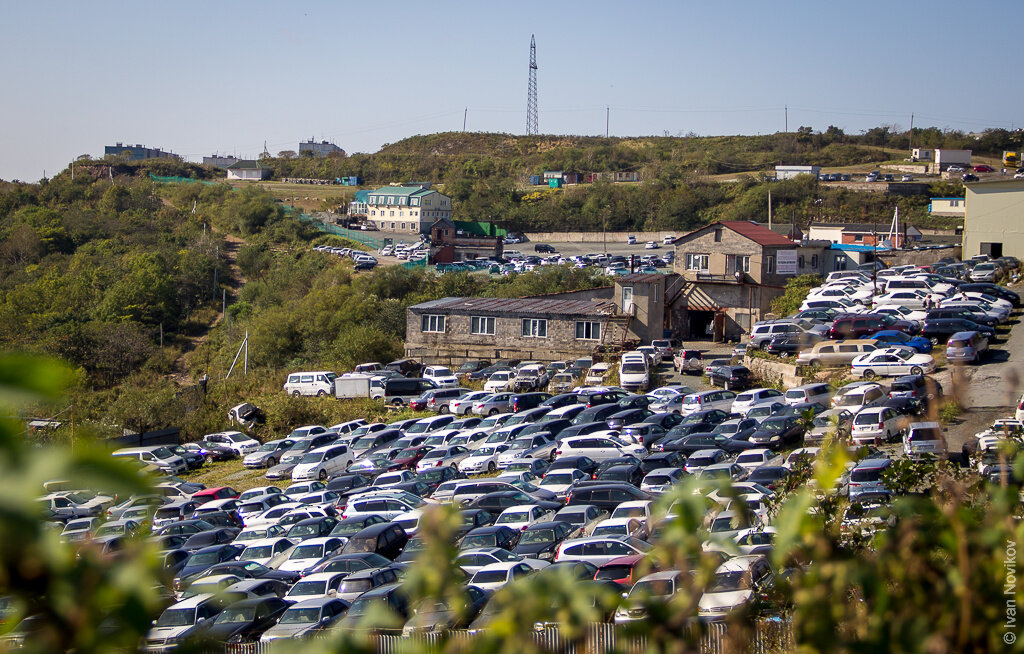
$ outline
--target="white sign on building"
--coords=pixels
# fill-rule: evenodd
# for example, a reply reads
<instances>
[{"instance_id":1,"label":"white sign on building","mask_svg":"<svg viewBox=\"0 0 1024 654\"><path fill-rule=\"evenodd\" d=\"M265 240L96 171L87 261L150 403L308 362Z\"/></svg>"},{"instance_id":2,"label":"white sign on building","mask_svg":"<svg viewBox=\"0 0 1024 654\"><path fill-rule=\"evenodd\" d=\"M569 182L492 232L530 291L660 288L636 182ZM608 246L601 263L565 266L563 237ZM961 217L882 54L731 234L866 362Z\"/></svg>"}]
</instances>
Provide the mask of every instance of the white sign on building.
<instances>
[{"instance_id":1,"label":"white sign on building","mask_svg":"<svg viewBox=\"0 0 1024 654\"><path fill-rule=\"evenodd\" d=\"M779 250L777 253L777 273L781 275L797 274L797 265L798 259L796 250Z\"/></svg>"}]
</instances>

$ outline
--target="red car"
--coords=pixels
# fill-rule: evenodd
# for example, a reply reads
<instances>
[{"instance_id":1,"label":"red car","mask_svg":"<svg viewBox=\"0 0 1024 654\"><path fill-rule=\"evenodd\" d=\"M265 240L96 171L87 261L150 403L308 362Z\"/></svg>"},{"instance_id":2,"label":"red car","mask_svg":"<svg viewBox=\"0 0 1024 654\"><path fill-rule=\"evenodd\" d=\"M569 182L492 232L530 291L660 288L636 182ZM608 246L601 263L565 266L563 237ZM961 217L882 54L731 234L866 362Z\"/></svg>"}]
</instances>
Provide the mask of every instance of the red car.
<instances>
[{"instance_id":1,"label":"red car","mask_svg":"<svg viewBox=\"0 0 1024 654\"><path fill-rule=\"evenodd\" d=\"M595 574L594 580L608 580L613 581L627 588L631 588L639 578L638 567L645 559L645 555L636 554L617 557L600 566Z\"/></svg>"},{"instance_id":2,"label":"red car","mask_svg":"<svg viewBox=\"0 0 1024 654\"><path fill-rule=\"evenodd\" d=\"M204 489L192 495L191 500L201 504L211 501L229 499L237 499L241 493L230 487L215 487Z\"/></svg>"},{"instance_id":3,"label":"red car","mask_svg":"<svg viewBox=\"0 0 1024 654\"><path fill-rule=\"evenodd\" d=\"M426 446L420 446L416 447L410 447L403 450L392 460L391 470L406 469L415 470L416 465L431 448Z\"/></svg>"},{"instance_id":4,"label":"red car","mask_svg":"<svg viewBox=\"0 0 1024 654\"><path fill-rule=\"evenodd\" d=\"M990 172L994 172L994 168L988 165L982 164L973 167L974 172L982 172L986 173Z\"/></svg>"}]
</instances>

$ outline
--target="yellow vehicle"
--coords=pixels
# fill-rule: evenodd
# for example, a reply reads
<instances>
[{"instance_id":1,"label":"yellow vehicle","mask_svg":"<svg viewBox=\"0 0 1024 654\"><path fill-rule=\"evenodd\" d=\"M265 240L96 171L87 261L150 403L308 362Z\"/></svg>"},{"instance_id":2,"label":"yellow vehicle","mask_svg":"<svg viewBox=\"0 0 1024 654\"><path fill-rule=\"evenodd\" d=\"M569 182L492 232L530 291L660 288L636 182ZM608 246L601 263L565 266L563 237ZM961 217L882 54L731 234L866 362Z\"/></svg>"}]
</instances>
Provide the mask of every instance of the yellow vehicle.
<instances>
[{"instance_id":1,"label":"yellow vehicle","mask_svg":"<svg viewBox=\"0 0 1024 654\"><path fill-rule=\"evenodd\" d=\"M1021 161L1021 153L1018 152L1004 151L1003 156L1003 166L1009 168L1015 168L1019 166Z\"/></svg>"}]
</instances>

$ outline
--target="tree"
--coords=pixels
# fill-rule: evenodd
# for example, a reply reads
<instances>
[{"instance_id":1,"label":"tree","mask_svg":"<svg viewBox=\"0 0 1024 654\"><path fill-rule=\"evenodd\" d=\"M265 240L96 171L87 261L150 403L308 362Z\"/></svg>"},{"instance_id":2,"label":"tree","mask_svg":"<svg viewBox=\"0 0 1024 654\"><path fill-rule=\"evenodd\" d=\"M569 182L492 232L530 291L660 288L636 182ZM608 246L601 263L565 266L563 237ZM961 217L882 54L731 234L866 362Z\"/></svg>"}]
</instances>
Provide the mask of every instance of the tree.
<instances>
[{"instance_id":1,"label":"tree","mask_svg":"<svg viewBox=\"0 0 1024 654\"><path fill-rule=\"evenodd\" d=\"M771 311L782 316L786 316L798 311L803 301L807 296L811 288L820 285L822 281L820 276L811 274L794 277L786 282L784 293L771 301Z\"/></svg>"}]
</instances>

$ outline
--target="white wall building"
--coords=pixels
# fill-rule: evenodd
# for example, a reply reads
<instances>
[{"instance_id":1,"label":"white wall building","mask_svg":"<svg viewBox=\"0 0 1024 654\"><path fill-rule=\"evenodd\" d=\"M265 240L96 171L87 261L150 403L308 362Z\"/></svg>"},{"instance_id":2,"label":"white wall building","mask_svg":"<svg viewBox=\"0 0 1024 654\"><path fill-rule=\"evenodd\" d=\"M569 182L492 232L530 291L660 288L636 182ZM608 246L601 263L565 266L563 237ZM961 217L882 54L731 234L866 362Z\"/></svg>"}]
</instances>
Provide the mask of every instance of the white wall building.
<instances>
[{"instance_id":1,"label":"white wall building","mask_svg":"<svg viewBox=\"0 0 1024 654\"><path fill-rule=\"evenodd\" d=\"M787 179L791 179L803 174L813 175L817 178L820 174L821 170L820 166L777 165L775 168L776 174L776 178L780 180Z\"/></svg>"},{"instance_id":2,"label":"white wall building","mask_svg":"<svg viewBox=\"0 0 1024 654\"><path fill-rule=\"evenodd\" d=\"M433 223L441 219L451 219L452 215L451 199L439 192L418 186L386 186L369 192L367 203L367 220L375 224L379 230L405 232L416 234L428 234Z\"/></svg>"}]
</instances>

